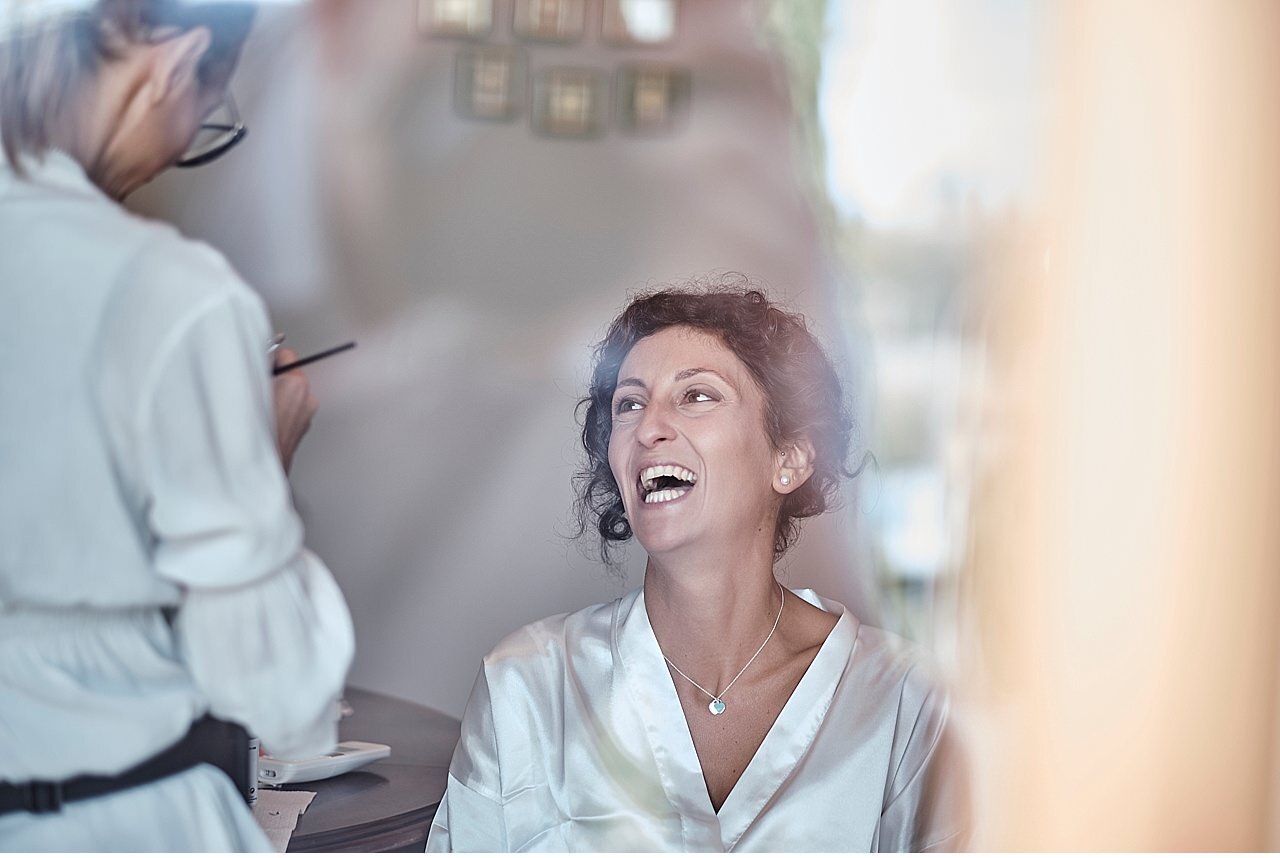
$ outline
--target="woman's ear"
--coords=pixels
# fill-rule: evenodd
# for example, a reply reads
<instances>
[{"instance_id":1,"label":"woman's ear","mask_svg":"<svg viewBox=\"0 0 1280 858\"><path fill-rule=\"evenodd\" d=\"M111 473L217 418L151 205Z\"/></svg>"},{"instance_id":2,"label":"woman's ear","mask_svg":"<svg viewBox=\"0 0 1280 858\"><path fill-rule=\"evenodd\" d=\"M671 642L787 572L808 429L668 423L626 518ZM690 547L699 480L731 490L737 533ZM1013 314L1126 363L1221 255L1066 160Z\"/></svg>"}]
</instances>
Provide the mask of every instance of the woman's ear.
<instances>
[{"instance_id":1,"label":"woman's ear","mask_svg":"<svg viewBox=\"0 0 1280 858\"><path fill-rule=\"evenodd\" d=\"M155 54L151 69L150 83L152 103L159 103L175 92L179 92L198 83L196 79L198 66L211 44L211 33L206 27L198 27L167 39L154 46Z\"/></svg>"},{"instance_id":2,"label":"woman's ear","mask_svg":"<svg viewBox=\"0 0 1280 858\"><path fill-rule=\"evenodd\" d=\"M807 437L801 437L783 445L778 449L773 484L775 491L781 494L788 494L802 486L812 475L816 453L813 445Z\"/></svg>"}]
</instances>

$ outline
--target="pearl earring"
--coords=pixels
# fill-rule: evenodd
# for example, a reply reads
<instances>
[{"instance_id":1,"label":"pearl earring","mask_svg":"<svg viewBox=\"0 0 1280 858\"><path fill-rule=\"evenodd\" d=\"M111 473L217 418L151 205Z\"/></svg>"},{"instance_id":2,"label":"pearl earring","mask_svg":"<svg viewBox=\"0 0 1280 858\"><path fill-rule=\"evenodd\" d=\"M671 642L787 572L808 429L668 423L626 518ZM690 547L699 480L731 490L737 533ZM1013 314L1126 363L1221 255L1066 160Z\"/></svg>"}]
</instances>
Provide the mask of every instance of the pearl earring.
<instances>
[{"instance_id":1,"label":"pearl earring","mask_svg":"<svg viewBox=\"0 0 1280 858\"><path fill-rule=\"evenodd\" d=\"M780 476L780 481L781 485L785 486L789 486L791 482L791 478L788 474L784 474Z\"/></svg>"}]
</instances>

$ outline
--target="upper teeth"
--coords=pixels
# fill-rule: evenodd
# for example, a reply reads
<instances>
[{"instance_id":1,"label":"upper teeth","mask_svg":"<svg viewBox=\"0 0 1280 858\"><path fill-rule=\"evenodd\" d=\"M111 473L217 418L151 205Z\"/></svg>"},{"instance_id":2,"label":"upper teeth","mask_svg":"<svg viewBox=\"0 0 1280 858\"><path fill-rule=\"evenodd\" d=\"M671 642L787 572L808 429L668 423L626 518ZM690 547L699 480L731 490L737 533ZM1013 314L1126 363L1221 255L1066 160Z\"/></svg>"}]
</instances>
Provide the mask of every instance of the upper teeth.
<instances>
[{"instance_id":1,"label":"upper teeth","mask_svg":"<svg viewBox=\"0 0 1280 858\"><path fill-rule=\"evenodd\" d=\"M645 490L652 490L655 486L655 480L660 477L673 477L689 483L695 483L697 478L695 474L687 469L673 465L657 465L643 469L640 473L641 484Z\"/></svg>"}]
</instances>

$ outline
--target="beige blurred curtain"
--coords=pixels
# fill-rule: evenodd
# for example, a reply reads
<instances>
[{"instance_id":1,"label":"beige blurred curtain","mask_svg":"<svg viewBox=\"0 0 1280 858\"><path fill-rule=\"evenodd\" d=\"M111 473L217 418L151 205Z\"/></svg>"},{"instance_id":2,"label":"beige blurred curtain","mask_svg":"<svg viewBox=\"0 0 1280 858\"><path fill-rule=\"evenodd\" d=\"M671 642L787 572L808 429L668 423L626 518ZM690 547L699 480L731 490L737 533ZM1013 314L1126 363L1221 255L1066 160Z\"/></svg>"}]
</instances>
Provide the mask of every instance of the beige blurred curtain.
<instances>
[{"instance_id":1,"label":"beige blurred curtain","mask_svg":"<svg viewBox=\"0 0 1280 858\"><path fill-rule=\"evenodd\" d=\"M992 323L993 364L1008 436L1004 455L977 497L976 538L968 576L970 672L983 713L976 750L981 819L977 847L1004 850L1278 850L1277 744L1280 619L1280 57L1280 3L1100 0L1059 4L1054 22L1056 98L1047 187L1049 220L1032 250L1007 262L1006 301Z\"/></svg>"}]
</instances>

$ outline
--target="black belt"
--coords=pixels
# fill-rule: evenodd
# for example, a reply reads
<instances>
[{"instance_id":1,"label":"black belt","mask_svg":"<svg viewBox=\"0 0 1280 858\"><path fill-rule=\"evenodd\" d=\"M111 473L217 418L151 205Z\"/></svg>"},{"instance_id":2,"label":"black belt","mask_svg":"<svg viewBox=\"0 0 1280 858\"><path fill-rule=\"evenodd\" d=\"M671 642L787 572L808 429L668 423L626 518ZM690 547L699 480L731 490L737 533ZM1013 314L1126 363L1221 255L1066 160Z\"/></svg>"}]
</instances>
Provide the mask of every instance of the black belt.
<instances>
[{"instance_id":1,"label":"black belt","mask_svg":"<svg viewBox=\"0 0 1280 858\"><path fill-rule=\"evenodd\" d=\"M0 782L0 814L16 811L39 813L58 812L64 803L98 797L153 782L184 771L202 763L212 764L227 774L247 801L256 778L250 755L248 733L238 725L207 716L193 724L185 737L166 750L118 775L112 776L83 775L62 781L34 781L18 784Z\"/></svg>"}]
</instances>

